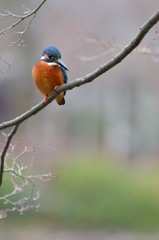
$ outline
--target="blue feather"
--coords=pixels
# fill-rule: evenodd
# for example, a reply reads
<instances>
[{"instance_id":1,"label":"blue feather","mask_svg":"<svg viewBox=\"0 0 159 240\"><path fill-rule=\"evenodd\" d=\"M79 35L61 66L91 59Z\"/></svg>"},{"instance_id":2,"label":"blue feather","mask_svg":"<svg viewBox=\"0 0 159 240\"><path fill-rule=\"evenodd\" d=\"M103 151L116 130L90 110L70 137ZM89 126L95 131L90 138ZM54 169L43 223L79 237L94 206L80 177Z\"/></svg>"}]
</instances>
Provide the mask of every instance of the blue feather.
<instances>
[{"instance_id":1,"label":"blue feather","mask_svg":"<svg viewBox=\"0 0 159 240\"><path fill-rule=\"evenodd\" d=\"M61 59L61 53L60 52L56 47L52 46L47 46L49 47L45 48L42 54L42 55L47 54L48 56L52 56L58 59Z\"/></svg>"}]
</instances>

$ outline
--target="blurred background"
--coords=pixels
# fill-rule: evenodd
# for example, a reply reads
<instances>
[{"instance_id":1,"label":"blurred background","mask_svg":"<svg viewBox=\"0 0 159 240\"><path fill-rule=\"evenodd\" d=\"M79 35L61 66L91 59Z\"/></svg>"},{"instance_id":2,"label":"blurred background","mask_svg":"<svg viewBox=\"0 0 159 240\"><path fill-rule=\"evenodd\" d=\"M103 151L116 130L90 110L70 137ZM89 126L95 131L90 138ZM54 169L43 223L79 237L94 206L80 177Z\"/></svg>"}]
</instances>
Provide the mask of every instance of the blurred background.
<instances>
[{"instance_id":1,"label":"blurred background","mask_svg":"<svg viewBox=\"0 0 159 240\"><path fill-rule=\"evenodd\" d=\"M22 124L13 141L18 143L16 149L16 155L26 146L32 146L37 147L35 153L31 153L28 158L34 157L34 171L41 173L53 171L56 175L57 179L45 184L37 183L41 190L40 208L38 212L31 210L22 216L12 213L0 224L0 228L3 234L9 238L8 226L15 226L10 232L17 239L26 239L30 236L34 236L34 239L42 239L42 235L47 239L72 239L112 239L112 234L119 239L129 239L130 233L133 239L137 239L136 234L146 234L143 239L158 239L158 235L153 234L159 230L159 98L158 63L159 26L156 25L144 39L140 47L118 65L91 83L67 92L65 106L58 106L55 101L42 111ZM158 8L158 1L130 0L111 1L107 0L83 0L76 2L72 0L60 1L48 0L39 11L27 32L24 35L22 45L9 46L19 37L18 32L23 31L27 25L28 19L0 38L0 122L10 120L21 114L40 102L44 98L34 85L31 74L32 66L40 59L42 51L47 45L54 45L60 49L63 60L70 70L68 74L69 81L84 76L108 61L127 44L138 33L139 29ZM37 7L40 1L8 0L1 0L0 8L22 15L25 11L24 6L32 10ZM0 31L13 22L12 18L1 19ZM144 54L144 49L147 52L155 49L155 54ZM3 143L3 137L1 137L1 146ZM11 62L11 68L7 64Z\"/></svg>"}]
</instances>

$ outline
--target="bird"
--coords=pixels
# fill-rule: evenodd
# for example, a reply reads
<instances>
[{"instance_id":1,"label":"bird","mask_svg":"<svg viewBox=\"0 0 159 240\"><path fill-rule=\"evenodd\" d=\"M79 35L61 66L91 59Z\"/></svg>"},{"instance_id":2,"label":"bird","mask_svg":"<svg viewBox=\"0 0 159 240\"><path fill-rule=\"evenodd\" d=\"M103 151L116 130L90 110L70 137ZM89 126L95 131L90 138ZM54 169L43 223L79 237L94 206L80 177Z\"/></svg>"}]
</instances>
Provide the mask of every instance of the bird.
<instances>
[{"instance_id":1,"label":"bird","mask_svg":"<svg viewBox=\"0 0 159 240\"><path fill-rule=\"evenodd\" d=\"M48 46L43 50L42 55L40 61L35 64L32 69L32 76L36 86L39 90L45 97L44 98L44 102L47 103L48 98L51 93L56 90L57 87L67 83L67 72L65 71L69 71L69 70L65 64L61 59L61 54L59 50L59 49L54 46ZM65 103L65 99L64 97L66 92L64 92L59 94L56 98L57 103L60 105L64 105Z\"/></svg>"}]
</instances>

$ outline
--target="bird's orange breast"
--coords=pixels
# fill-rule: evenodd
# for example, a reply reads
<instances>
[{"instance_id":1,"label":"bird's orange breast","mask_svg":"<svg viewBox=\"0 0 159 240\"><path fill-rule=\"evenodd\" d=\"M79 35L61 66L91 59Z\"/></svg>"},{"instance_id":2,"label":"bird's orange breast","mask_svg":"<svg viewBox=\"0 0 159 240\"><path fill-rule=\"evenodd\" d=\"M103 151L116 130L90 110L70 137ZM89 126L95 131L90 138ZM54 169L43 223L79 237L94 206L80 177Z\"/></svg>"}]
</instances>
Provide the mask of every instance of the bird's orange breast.
<instances>
[{"instance_id":1,"label":"bird's orange breast","mask_svg":"<svg viewBox=\"0 0 159 240\"><path fill-rule=\"evenodd\" d=\"M44 61L40 61L33 67L32 72L33 78L37 87L43 95L49 95L50 93L54 91L55 87L64 84L64 81L62 72L60 68L56 63L48 64L48 63Z\"/></svg>"}]
</instances>

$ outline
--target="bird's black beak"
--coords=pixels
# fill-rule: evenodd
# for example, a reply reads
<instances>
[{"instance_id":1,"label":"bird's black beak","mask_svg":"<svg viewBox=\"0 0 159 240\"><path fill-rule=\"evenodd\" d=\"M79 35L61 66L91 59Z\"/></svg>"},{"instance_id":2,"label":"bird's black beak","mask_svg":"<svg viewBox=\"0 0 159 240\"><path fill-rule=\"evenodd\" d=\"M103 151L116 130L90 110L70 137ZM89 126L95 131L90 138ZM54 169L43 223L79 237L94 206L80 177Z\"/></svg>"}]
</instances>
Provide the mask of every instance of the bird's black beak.
<instances>
[{"instance_id":1,"label":"bird's black beak","mask_svg":"<svg viewBox=\"0 0 159 240\"><path fill-rule=\"evenodd\" d=\"M60 59L59 58L56 62L64 68L69 71L69 70L62 60Z\"/></svg>"}]
</instances>

